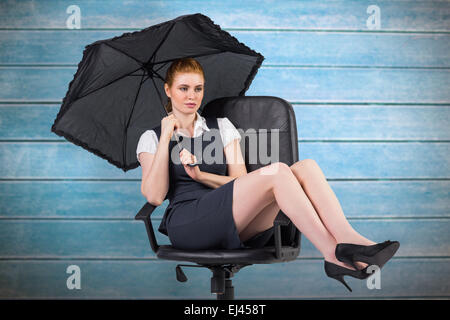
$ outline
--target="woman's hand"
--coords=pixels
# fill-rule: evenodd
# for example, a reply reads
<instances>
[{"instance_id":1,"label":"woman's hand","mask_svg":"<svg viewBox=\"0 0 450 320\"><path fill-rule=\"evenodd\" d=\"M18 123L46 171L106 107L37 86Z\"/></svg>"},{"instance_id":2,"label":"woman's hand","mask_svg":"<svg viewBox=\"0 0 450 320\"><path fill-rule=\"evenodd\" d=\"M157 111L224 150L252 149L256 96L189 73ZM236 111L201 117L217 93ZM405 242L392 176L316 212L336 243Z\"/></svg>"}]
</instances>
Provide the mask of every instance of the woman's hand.
<instances>
[{"instance_id":1,"label":"woman's hand","mask_svg":"<svg viewBox=\"0 0 450 320\"><path fill-rule=\"evenodd\" d=\"M175 114L170 114L162 119L161 122L161 135L162 137L166 137L170 140L172 138L173 132L179 128L180 128L180 124L178 119L173 115Z\"/></svg>"},{"instance_id":2,"label":"woman's hand","mask_svg":"<svg viewBox=\"0 0 450 320\"><path fill-rule=\"evenodd\" d=\"M196 163L197 161L196 157L187 150L184 147L180 153L179 152L181 162L183 165L186 172L193 180L198 181L199 181L202 172L200 170L198 165L193 167L188 166L188 164L192 163Z\"/></svg>"}]
</instances>

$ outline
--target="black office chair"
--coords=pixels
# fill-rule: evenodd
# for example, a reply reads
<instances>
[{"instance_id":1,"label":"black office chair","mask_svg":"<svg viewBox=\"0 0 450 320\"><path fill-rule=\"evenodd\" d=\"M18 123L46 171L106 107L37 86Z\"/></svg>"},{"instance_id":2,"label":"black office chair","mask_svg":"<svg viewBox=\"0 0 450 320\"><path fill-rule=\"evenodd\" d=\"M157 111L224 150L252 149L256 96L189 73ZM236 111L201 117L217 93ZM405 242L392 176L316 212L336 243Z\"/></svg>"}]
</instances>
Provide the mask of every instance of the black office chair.
<instances>
[{"instance_id":1,"label":"black office chair","mask_svg":"<svg viewBox=\"0 0 450 320\"><path fill-rule=\"evenodd\" d=\"M217 299L234 299L234 289L230 278L242 268L254 264L265 264L292 261L300 254L300 232L285 214L280 210L272 228L263 232L244 242L246 248L229 250L181 250L169 245L158 245L154 232L150 216L156 207L147 202L134 219L144 221L151 247L159 259L194 262L198 265L184 265L180 264L176 266L176 279L184 283L187 279L180 266L193 267L204 267L210 269L213 274L211 281L211 293L217 294ZM209 102L203 109L201 116L227 117L235 126L238 130L243 129L241 144L247 171L251 172L270 163L260 163L259 155L255 158L254 151L249 155L249 143L254 144L262 138L266 138L268 148L268 152L278 152L279 156L278 161L291 165L298 161L298 144L295 114L290 103L278 97L264 96L240 96L220 98ZM278 132L279 136L279 150L272 150L271 135Z\"/></svg>"}]
</instances>

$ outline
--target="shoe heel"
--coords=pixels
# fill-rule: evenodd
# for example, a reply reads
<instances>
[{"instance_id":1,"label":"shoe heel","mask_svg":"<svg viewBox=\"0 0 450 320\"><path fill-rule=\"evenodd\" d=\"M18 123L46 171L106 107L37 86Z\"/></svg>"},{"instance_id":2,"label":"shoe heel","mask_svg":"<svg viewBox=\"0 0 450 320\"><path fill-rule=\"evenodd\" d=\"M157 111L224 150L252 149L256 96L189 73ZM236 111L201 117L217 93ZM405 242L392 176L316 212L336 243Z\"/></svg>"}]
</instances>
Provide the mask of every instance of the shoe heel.
<instances>
[{"instance_id":1,"label":"shoe heel","mask_svg":"<svg viewBox=\"0 0 450 320\"><path fill-rule=\"evenodd\" d=\"M352 290L349 285L345 282L344 277L344 275L348 275L352 276L357 277L359 278L360 274L359 273L361 272L352 272L351 270L344 268L332 263L325 261L324 267L327 276L336 280L340 282L351 292L352 292Z\"/></svg>"},{"instance_id":2,"label":"shoe heel","mask_svg":"<svg viewBox=\"0 0 450 320\"><path fill-rule=\"evenodd\" d=\"M332 278L337 280L343 284L351 293L352 291L352 290L349 285L345 282L343 275L337 275L335 276L331 276Z\"/></svg>"}]
</instances>

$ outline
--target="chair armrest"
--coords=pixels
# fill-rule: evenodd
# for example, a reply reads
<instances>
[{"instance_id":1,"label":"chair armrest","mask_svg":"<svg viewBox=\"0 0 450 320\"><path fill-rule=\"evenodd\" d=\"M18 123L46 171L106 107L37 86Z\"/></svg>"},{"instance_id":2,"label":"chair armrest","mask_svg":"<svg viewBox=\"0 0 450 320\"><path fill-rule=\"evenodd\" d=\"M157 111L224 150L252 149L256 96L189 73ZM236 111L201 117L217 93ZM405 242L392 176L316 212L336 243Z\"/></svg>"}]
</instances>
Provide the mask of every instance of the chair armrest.
<instances>
[{"instance_id":1,"label":"chair armrest","mask_svg":"<svg viewBox=\"0 0 450 320\"><path fill-rule=\"evenodd\" d=\"M140 220L144 221L147 233L150 243L150 245L152 249L156 254L159 249L159 246L156 239L151 221L151 215L156 208L157 207L153 205L148 202L140 209L140 210L135 217L135 220Z\"/></svg>"},{"instance_id":2,"label":"chair armrest","mask_svg":"<svg viewBox=\"0 0 450 320\"><path fill-rule=\"evenodd\" d=\"M281 232L281 228L282 224L284 226L288 225L290 221L288 217L281 211L280 211L277 216L274 222L274 235L275 251L275 255L277 259L281 259L282 255L282 243Z\"/></svg>"},{"instance_id":3,"label":"chair armrest","mask_svg":"<svg viewBox=\"0 0 450 320\"><path fill-rule=\"evenodd\" d=\"M144 205L136 215L135 218L135 220L144 220L148 218L149 218L152 213L156 208L157 207L153 205L148 202L147 201Z\"/></svg>"}]
</instances>

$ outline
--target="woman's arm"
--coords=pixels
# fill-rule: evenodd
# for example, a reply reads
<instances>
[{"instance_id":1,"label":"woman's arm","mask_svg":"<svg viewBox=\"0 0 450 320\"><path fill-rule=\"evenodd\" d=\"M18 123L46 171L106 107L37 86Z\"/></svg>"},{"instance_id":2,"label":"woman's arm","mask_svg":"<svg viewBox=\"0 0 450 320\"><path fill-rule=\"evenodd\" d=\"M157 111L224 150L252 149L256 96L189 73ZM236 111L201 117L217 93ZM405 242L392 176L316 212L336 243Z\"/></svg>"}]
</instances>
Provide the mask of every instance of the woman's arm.
<instances>
[{"instance_id":1,"label":"woman's arm","mask_svg":"<svg viewBox=\"0 0 450 320\"><path fill-rule=\"evenodd\" d=\"M238 177L227 176L214 174L207 172L200 172L200 177L197 181L202 183L215 189L233 180Z\"/></svg>"},{"instance_id":2,"label":"woman's arm","mask_svg":"<svg viewBox=\"0 0 450 320\"><path fill-rule=\"evenodd\" d=\"M247 174L247 172L243 158L242 153L238 139L234 139L233 142L229 143L224 149L228 170L229 175L225 176L214 174L207 172L200 172L200 176L197 181L207 185L213 188L217 188L229 182L234 179L243 175Z\"/></svg>"},{"instance_id":3,"label":"woman's arm","mask_svg":"<svg viewBox=\"0 0 450 320\"><path fill-rule=\"evenodd\" d=\"M142 153L140 157L142 169L143 170L142 177L141 192L146 197L147 201L153 205L159 206L164 200L169 188L169 177L168 170L169 153L168 148L170 140L168 138L161 136L155 155L152 155L148 153Z\"/></svg>"}]
</instances>

